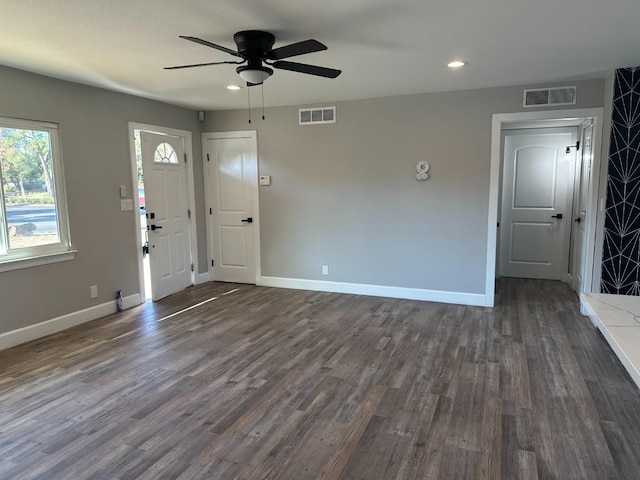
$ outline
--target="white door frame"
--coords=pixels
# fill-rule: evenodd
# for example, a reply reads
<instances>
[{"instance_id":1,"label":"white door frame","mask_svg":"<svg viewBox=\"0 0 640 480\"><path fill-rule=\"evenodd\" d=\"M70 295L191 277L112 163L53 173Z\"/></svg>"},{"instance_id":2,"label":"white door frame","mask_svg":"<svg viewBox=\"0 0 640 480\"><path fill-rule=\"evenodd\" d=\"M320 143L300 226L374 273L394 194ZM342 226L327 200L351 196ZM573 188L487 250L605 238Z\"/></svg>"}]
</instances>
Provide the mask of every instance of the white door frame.
<instances>
[{"instance_id":1,"label":"white door frame","mask_svg":"<svg viewBox=\"0 0 640 480\"><path fill-rule=\"evenodd\" d=\"M143 258L141 253L142 237L140 218L139 200L137 194L137 163L135 147L135 130L139 130L164 135L184 138L185 152L187 157L186 166L186 175L187 205L191 212L191 219L189 223L191 256L194 267L191 273L191 285L196 284L196 271L198 264L197 236L195 216L195 202L193 160L192 133L188 131L134 122L128 122L131 162L132 184L134 189L132 193L134 205L136 230L136 248L138 263L138 275L141 303L145 302L146 296L144 278Z\"/></svg>"},{"instance_id":2,"label":"white door frame","mask_svg":"<svg viewBox=\"0 0 640 480\"><path fill-rule=\"evenodd\" d=\"M593 274L597 269L598 273L602 265L594 265L596 237L605 233L596 231L596 222L598 215L604 214L598 210L599 189L601 166L601 150L603 119L603 108L597 108L494 114L492 120L490 187L488 217L487 252L485 294L485 305L490 307L494 306L496 272L498 207L500 187L500 170L502 159L501 135L503 128L507 128L511 124L524 124L530 122L526 127L557 126L557 122L550 121L576 120L586 118L594 118L594 130L593 147L594 153L590 180L588 210L586 234L586 246L587 250L584 266L584 284L588 291L594 291L593 278L600 276Z\"/></svg>"},{"instance_id":3,"label":"white door frame","mask_svg":"<svg viewBox=\"0 0 640 480\"><path fill-rule=\"evenodd\" d=\"M257 146L257 131L252 130L248 131L208 132L202 132L202 142L203 164L205 195L205 214L212 204L211 194L213 187L210 183L209 161L207 161L207 141L211 139L233 139L246 138L250 139L252 146L252 152L255 156L256 170L255 187L253 190L253 200L256 210L253 217L254 218L252 230L254 234L255 268L256 273L255 284L260 286L261 282L260 230L259 199L259 184L258 180L259 170L259 166ZM213 268L210 261L213 257L212 244L212 240L214 237L212 214L208 214L206 223L207 233L207 258L208 265L209 281L213 281Z\"/></svg>"},{"instance_id":4,"label":"white door frame","mask_svg":"<svg viewBox=\"0 0 640 480\"><path fill-rule=\"evenodd\" d=\"M580 151L575 152L576 156L576 173L574 185L574 193L572 209L571 242L570 254L572 257L569 262L573 269L569 273L569 282L573 290L579 293L580 286L576 285L579 277L584 274L584 257L581 261L581 271L576 270L576 257L579 257L583 252L581 251L577 253L576 247L580 247L580 243L574 243L577 242L572 232L579 230L581 225L575 223L576 218L581 216L580 212L582 180L584 176L585 165L584 164L584 141L585 129L591 126L592 130L592 140L595 132L595 126L590 118L580 124L578 135L581 148ZM594 151L594 145L592 141L591 147L591 162L589 165L589 177L591 174ZM582 238L582 243L586 242L586 231ZM586 285L583 277L581 284ZM594 282L592 277L591 282Z\"/></svg>"}]
</instances>

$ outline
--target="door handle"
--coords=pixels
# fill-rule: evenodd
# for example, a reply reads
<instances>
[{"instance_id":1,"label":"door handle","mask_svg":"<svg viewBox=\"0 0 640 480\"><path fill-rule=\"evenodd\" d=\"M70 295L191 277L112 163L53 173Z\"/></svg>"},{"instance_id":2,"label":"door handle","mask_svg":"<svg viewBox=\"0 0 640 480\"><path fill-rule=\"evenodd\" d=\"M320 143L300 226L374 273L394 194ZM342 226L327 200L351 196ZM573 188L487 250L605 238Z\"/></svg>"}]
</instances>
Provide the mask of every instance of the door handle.
<instances>
[{"instance_id":1,"label":"door handle","mask_svg":"<svg viewBox=\"0 0 640 480\"><path fill-rule=\"evenodd\" d=\"M564 214L560 213L556 215L552 215L551 218L562 219Z\"/></svg>"},{"instance_id":2,"label":"door handle","mask_svg":"<svg viewBox=\"0 0 640 480\"><path fill-rule=\"evenodd\" d=\"M153 232L154 231L158 229L162 229L163 228L162 226L152 225L151 224L150 228Z\"/></svg>"},{"instance_id":3,"label":"door handle","mask_svg":"<svg viewBox=\"0 0 640 480\"><path fill-rule=\"evenodd\" d=\"M252 217L248 217L248 218L241 220L241 222L252 223L253 221Z\"/></svg>"},{"instance_id":4,"label":"door handle","mask_svg":"<svg viewBox=\"0 0 640 480\"><path fill-rule=\"evenodd\" d=\"M573 221L577 223L581 223L581 217L578 217Z\"/></svg>"}]
</instances>

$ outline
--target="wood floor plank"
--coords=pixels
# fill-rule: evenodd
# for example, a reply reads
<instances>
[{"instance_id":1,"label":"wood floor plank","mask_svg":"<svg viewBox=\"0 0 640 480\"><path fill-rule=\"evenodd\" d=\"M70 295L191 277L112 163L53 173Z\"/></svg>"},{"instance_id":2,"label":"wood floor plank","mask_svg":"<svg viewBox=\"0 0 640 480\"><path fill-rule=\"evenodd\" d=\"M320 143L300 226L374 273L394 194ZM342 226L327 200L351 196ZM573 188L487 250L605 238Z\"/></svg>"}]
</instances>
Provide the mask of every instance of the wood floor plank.
<instances>
[{"instance_id":1,"label":"wood floor plank","mask_svg":"<svg viewBox=\"0 0 640 480\"><path fill-rule=\"evenodd\" d=\"M380 401L384 394L386 387L380 385L373 388L368 396L361 404L348 432L336 449L335 452L316 477L317 480L331 480L338 479L365 431Z\"/></svg>"},{"instance_id":2,"label":"wood floor plank","mask_svg":"<svg viewBox=\"0 0 640 480\"><path fill-rule=\"evenodd\" d=\"M587 319L579 314L577 296L561 282L519 279L498 279L495 309L404 300L216 283L203 284L172 296L0 352L0 479L222 479L226 480L389 479L640 479L640 394L615 355Z\"/></svg>"}]
</instances>

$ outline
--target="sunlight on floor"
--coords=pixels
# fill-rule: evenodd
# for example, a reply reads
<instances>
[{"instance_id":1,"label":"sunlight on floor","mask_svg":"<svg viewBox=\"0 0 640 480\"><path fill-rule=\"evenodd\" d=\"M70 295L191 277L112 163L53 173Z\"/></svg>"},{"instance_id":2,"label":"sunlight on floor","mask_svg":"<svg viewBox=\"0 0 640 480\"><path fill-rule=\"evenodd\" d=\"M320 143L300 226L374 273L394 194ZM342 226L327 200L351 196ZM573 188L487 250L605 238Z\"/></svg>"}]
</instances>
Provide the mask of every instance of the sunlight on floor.
<instances>
[{"instance_id":1,"label":"sunlight on floor","mask_svg":"<svg viewBox=\"0 0 640 480\"><path fill-rule=\"evenodd\" d=\"M175 312L162 318L157 320L157 322L161 322L170 318L174 317L203 305L218 299L220 297L213 297L193 305L185 308L177 312ZM237 288L220 295L223 296L228 295L235 292L239 290Z\"/></svg>"}]
</instances>

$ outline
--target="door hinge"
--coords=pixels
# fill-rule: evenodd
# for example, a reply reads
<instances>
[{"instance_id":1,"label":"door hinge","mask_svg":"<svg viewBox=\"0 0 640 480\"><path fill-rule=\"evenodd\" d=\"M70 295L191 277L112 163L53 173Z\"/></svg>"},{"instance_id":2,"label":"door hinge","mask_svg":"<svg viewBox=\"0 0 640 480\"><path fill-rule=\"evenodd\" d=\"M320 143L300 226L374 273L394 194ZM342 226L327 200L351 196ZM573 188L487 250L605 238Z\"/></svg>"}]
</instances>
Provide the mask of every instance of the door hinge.
<instances>
[{"instance_id":1,"label":"door hinge","mask_svg":"<svg viewBox=\"0 0 640 480\"><path fill-rule=\"evenodd\" d=\"M192 210L188 209L187 213L188 215L189 220L191 217L191 211Z\"/></svg>"},{"instance_id":2,"label":"door hinge","mask_svg":"<svg viewBox=\"0 0 640 480\"><path fill-rule=\"evenodd\" d=\"M187 163L187 155L185 151L184 156L184 162Z\"/></svg>"},{"instance_id":3,"label":"door hinge","mask_svg":"<svg viewBox=\"0 0 640 480\"><path fill-rule=\"evenodd\" d=\"M579 151L580 147L580 141L576 141L576 151Z\"/></svg>"},{"instance_id":4,"label":"door hinge","mask_svg":"<svg viewBox=\"0 0 640 480\"><path fill-rule=\"evenodd\" d=\"M194 265L195 264L191 263L191 270L193 273L194 269Z\"/></svg>"},{"instance_id":5,"label":"door hinge","mask_svg":"<svg viewBox=\"0 0 640 480\"><path fill-rule=\"evenodd\" d=\"M214 267L215 265L214 260L211 260L211 266Z\"/></svg>"},{"instance_id":6,"label":"door hinge","mask_svg":"<svg viewBox=\"0 0 640 480\"><path fill-rule=\"evenodd\" d=\"M208 152L206 156L207 156L207 161L209 162L210 161L210 157Z\"/></svg>"},{"instance_id":7,"label":"door hinge","mask_svg":"<svg viewBox=\"0 0 640 480\"><path fill-rule=\"evenodd\" d=\"M211 216L212 214L212 208L210 206L209 210Z\"/></svg>"}]
</instances>

